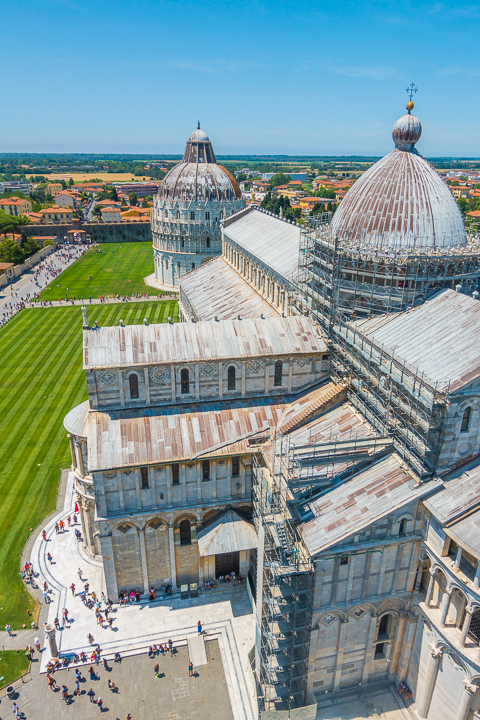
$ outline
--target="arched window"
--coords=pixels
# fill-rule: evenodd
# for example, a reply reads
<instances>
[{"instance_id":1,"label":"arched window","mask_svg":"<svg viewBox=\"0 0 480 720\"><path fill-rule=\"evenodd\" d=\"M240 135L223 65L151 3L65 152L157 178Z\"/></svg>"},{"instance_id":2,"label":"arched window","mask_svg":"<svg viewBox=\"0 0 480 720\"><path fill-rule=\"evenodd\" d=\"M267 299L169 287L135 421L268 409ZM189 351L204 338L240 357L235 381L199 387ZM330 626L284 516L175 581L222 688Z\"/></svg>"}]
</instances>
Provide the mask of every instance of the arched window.
<instances>
[{"instance_id":1,"label":"arched window","mask_svg":"<svg viewBox=\"0 0 480 720\"><path fill-rule=\"evenodd\" d=\"M407 520L404 518L400 520L399 527L399 536L403 536L405 535Z\"/></svg>"},{"instance_id":2,"label":"arched window","mask_svg":"<svg viewBox=\"0 0 480 720\"><path fill-rule=\"evenodd\" d=\"M165 261L165 269L169 270L168 269L169 265L168 260L167 258Z\"/></svg>"},{"instance_id":3,"label":"arched window","mask_svg":"<svg viewBox=\"0 0 480 720\"><path fill-rule=\"evenodd\" d=\"M281 386L282 384L282 377L283 365L282 361L276 361L275 363L274 376L274 386Z\"/></svg>"},{"instance_id":4,"label":"arched window","mask_svg":"<svg viewBox=\"0 0 480 720\"><path fill-rule=\"evenodd\" d=\"M210 239L208 236L206 239L206 247L209 248L210 248Z\"/></svg>"},{"instance_id":5,"label":"arched window","mask_svg":"<svg viewBox=\"0 0 480 720\"><path fill-rule=\"evenodd\" d=\"M195 263L192 263L192 270L196 269L195 268Z\"/></svg>"},{"instance_id":6,"label":"arched window","mask_svg":"<svg viewBox=\"0 0 480 720\"><path fill-rule=\"evenodd\" d=\"M134 373L129 376L129 380L130 398L133 399L137 399L139 398L138 375Z\"/></svg>"},{"instance_id":7,"label":"arched window","mask_svg":"<svg viewBox=\"0 0 480 720\"><path fill-rule=\"evenodd\" d=\"M182 520L179 525L180 533L180 545L183 546L191 545L191 525L189 520Z\"/></svg>"},{"instance_id":8,"label":"arched window","mask_svg":"<svg viewBox=\"0 0 480 720\"><path fill-rule=\"evenodd\" d=\"M181 241L181 248L183 249L185 246L185 241L183 238Z\"/></svg>"},{"instance_id":9,"label":"arched window","mask_svg":"<svg viewBox=\"0 0 480 720\"><path fill-rule=\"evenodd\" d=\"M469 431L471 418L472 409L471 407L467 407L464 412L463 414L461 426L461 432L467 432Z\"/></svg>"},{"instance_id":10,"label":"arched window","mask_svg":"<svg viewBox=\"0 0 480 720\"><path fill-rule=\"evenodd\" d=\"M188 394L189 392L189 373L188 369L182 369L181 372L181 393L184 394Z\"/></svg>"},{"instance_id":11,"label":"arched window","mask_svg":"<svg viewBox=\"0 0 480 720\"><path fill-rule=\"evenodd\" d=\"M180 219L180 213L178 210L176 213L176 219Z\"/></svg>"},{"instance_id":12,"label":"arched window","mask_svg":"<svg viewBox=\"0 0 480 720\"><path fill-rule=\"evenodd\" d=\"M208 222L210 219L210 212L208 211L207 210L205 214L205 218Z\"/></svg>"},{"instance_id":13,"label":"arched window","mask_svg":"<svg viewBox=\"0 0 480 720\"><path fill-rule=\"evenodd\" d=\"M391 619L391 615L387 614L381 618L379 626L377 640L381 640L388 639L390 627Z\"/></svg>"},{"instance_id":14,"label":"arched window","mask_svg":"<svg viewBox=\"0 0 480 720\"><path fill-rule=\"evenodd\" d=\"M228 371L228 390L235 390L236 388L236 370L234 366L229 366Z\"/></svg>"},{"instance_id":15,"label":"arched window","mask_svg":"<svg viewBox=\"0 0 480 720\"><path fill-rule=\"evenodd\" d=\"M196 212L192 211L190 213L190 218L191 220L195 220L195 213Z\"/></svg>"}]
</instances>

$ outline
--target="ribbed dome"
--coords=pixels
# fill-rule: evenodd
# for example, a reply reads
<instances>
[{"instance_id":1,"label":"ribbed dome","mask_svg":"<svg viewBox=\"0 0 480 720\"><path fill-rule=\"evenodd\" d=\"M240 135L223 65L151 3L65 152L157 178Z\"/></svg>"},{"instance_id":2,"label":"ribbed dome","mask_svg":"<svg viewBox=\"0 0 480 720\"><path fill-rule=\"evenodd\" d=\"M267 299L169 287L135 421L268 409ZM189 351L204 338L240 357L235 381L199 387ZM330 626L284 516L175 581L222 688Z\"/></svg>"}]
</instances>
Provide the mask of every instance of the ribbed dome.
<instances>
[{"instance_id":1,"label":"ribbed dome","mask_svg":"<svg viewBox=\"0 0 480 720\"><path fill-rule=\"evenodd\" d=\"M395 123L392 134L396 145L395 150L367 170L350 189L336 211L330 227L333 234L342 239L368 245L395 247L446 247L466 244L465 229L459 208L447 185L430 164L420 156L414 146L421 136L421 122L409 113Z\"/></svg>"},{"instance_id":2,"label":"ribbed dome","mask_svg":"<svg viewBox=\"0 0 480 720\"><path fill-rule=\"evenodd\" d=\"M182 162L174 167L163 179L159 192L160 196L169 200L177 198L183 200L228 200L241 199L241 191L234 177L222 166L217 164L212 145L207 135L198 127L190 136L187 142Z\"/></svg>"}]
</instances>

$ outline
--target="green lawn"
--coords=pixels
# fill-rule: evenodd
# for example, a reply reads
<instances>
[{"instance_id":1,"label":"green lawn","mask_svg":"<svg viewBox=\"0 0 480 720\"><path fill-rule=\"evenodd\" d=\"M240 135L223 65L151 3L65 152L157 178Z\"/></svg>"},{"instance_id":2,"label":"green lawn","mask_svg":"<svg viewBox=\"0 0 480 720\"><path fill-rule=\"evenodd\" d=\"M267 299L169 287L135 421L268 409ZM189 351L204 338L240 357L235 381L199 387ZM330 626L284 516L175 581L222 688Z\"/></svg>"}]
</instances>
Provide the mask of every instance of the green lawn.
<instances>
[{"instance_id":1,"label":"green lawn","mask_svg":"<svg viewBox=\"0 0 480 720\"><path fill-rule=\"evenodd\" d=\"M34 610L34 602L24 588L19 572L20 555L32 529L54 510L61 468L70 466L69 448L62 422L67 411L87 398L82 361L82 318L79 306L24 310L0 330L0 345L2 349L0 370L0 629L8 622L15 628L31 624L26 609ZM102 325L117 325L121 317L126 324L142 324L144 316L152 323L178 319L178 305L176 301L152 301L154 302L91 306L87 309L90 323L96 320Z\"/></svg>"},{"instance_id":2,"label":"green lawn","mask_svg":"<svg viewBox=\"0 0 480 720\"><path fill-rule=\"evenodd\" d=\"M29 666L29 662L25 654L21 648L18 653L14 650L10 651L0 651L0 679L0 688L7 686L23 674L27 672Z\"/></svg>"},{"instance_id":3,"label":"green lawn","mask_svg":"<svg viewBox=\"0 0 480 720\"><path fill-rule=\"evenodd\" d=\"M153 248L151 242L140 242L136 243L105 243L85 254L59 276L41 294L42 300L52 300L65 299L65 296L88 299L88 297L97 298L101 296L118 294L122 296L148 292L152 295L158 295L159 291L145 285L143 278L154 272Z\"/></svg>"}]
</instances>

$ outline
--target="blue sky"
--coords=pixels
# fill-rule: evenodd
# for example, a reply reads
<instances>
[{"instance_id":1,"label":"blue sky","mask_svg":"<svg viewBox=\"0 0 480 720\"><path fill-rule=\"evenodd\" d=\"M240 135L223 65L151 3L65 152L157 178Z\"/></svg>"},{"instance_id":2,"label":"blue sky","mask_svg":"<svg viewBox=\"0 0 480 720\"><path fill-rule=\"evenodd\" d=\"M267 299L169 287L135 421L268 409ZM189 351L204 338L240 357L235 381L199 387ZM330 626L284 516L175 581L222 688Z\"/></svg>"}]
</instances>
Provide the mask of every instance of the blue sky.
<instances>
[{"instance_id":1,"label":"blue sky","mask_svg":"<svg viewBox=\"0 0 480 720\"><path fill-rule=\"evenodd\" d=\"M198 118L212 140L217 154L384 154L392 148L391 126L404 111L407 86L413 79L419 88L414 108L423 125L423 136L417 147L423 155L480 156L480 59L478 48L480 5L436 2L355 2L329 3L283 0L166 2L159 0L19 0L2 4L0 27L0 59L3 91L0 115L0 151L73 152L180 153Z\"/></svg>"}]
</instances>

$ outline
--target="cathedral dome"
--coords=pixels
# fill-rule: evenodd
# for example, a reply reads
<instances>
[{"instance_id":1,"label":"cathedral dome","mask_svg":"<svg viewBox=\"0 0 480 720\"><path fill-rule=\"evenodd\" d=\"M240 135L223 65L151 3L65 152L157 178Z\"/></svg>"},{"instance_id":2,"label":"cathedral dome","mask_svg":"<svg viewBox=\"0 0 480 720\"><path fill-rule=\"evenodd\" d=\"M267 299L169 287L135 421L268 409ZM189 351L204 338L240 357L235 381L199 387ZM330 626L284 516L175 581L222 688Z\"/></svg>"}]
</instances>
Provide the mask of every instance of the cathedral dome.
<instances>
[{"instance_id":1,"label":"cathedral dome","mask_svg":"<svg viewBox=\"0 0 480 720\"><path fill-rule=\"evenodd\" d=\"M431 165L415 150L415 144L420 138L422 130L420 120L409 113L414 104L410 102L406 108L410 111L395 123L392 134L396 148L388 155L368 169L356 182L348 192L335 213L330 227L333 234L340 239L366 245L401 248L418 247L444 247L466 245L466 237L463 221L457 204L447 185Z\"/></svg>"},{"instance_id":2,"label":"cathedral dome","mask_svg":"<svg viewBox=\"0 0 480 720\"><path fill-rule=\"evenodd\" d=\"M164 178L159 189L159 196L167 200L220 200L225 201L241 199L241 191L234 177L222 166L217 163L211 142L205 132L198 127L188 138L182 162L175 166Z\"/></svg>"}]
</instances>

